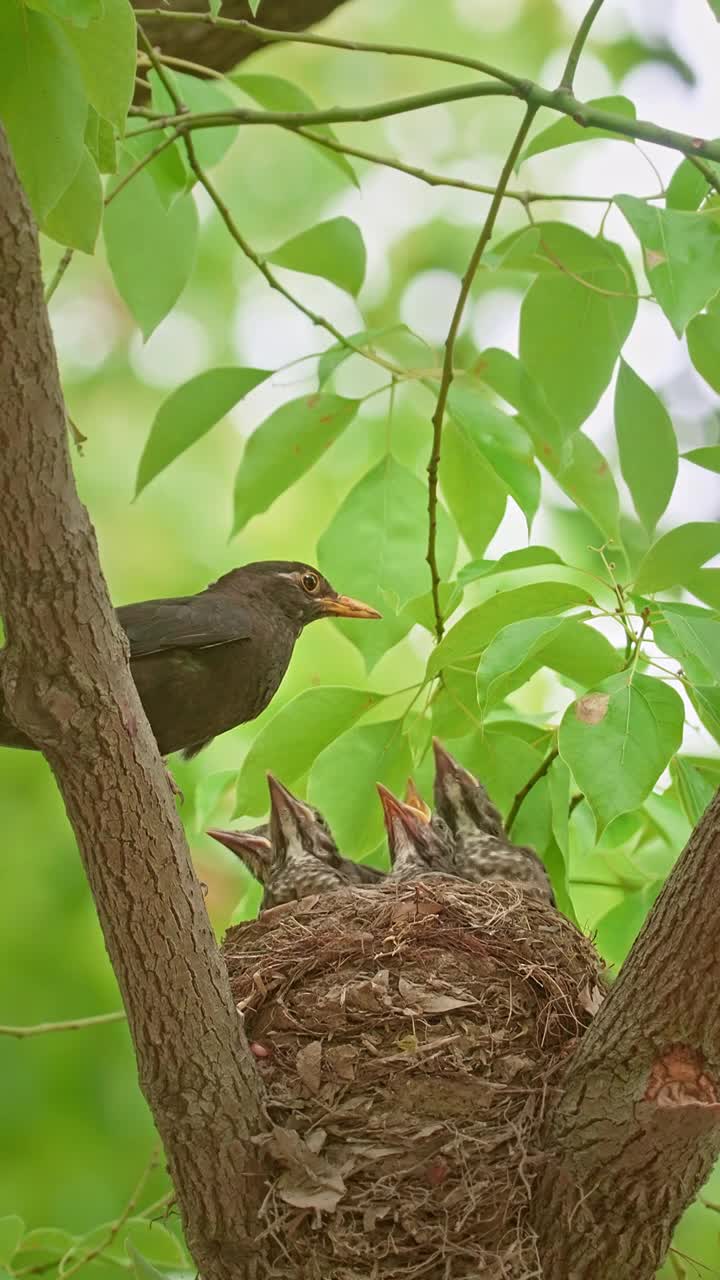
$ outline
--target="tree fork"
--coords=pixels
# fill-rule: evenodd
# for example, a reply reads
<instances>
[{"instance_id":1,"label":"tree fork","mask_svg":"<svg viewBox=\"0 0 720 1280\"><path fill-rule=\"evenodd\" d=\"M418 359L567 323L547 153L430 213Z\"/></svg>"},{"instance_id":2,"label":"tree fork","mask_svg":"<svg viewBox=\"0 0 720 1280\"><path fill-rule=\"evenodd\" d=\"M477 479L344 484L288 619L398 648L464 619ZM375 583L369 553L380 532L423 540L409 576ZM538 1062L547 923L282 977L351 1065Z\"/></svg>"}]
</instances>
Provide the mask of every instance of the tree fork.
<instances>
[{"instance_id":1,"label":"tree fork","mask_svg":"<svg viewBox=\"0 0 720 1280\"><path fill-rule=\"evenodd\" d=\"M191 1251L205 1280L250 1280L256 1269L251 1245L261 1190L252 1136L264 1127L260 1086L190 860L166 773L135 689L99 563L94 531L77 495L67 447L66 417L41 279L37 232L4 135L0 128L0 590L7 641L0 672L9 711L20 727L37 741L53 770L78 842L109 953L124 1000L136 1052L140 1082L163 1141Z\"/></svg>"},{"instance_id":2,"label":"tree fork","mask_svg":"<svg viewBox=\"0 0 720 1280\"><path fill-rule=\"evenodd\" d=\"M534 1195L534 1216L546 1275L578 1280L651 1280L666 1254L675 1223L702 1186L720 1152L720 1009L716 997L720 968L717 921L720 916L720 794L719 790L694 832L644 926L610 994L573 1055L544 1133L548 1162Z\"/></svg>"}]
</instances>

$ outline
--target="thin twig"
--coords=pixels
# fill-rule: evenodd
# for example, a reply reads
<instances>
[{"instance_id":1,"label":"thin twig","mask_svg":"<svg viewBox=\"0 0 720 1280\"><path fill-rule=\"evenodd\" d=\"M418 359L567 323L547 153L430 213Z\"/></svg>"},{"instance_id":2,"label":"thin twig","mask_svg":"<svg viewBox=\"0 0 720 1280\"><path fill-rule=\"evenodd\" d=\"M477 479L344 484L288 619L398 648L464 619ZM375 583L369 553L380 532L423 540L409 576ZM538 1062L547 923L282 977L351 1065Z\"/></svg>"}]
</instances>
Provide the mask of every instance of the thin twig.
<instances>
[{"instance_id":1,"label":"thin twig","mask_svg":"<svg viewBox=\"0 0 720 1280\"><path fill-rule=\"evenodd\" d=\"M428 539L426 559L430 569L436 638L439 642L445 632L439 597L440 574L438 569L436 544L437 532L438 480L444 419L448 396L453 377L453 361L455 344L466 302L483 253L492 233L500 206L516 161L537 109L529 104L501 172L485 221L465 272L445 343L442 375L435 409L432 416L433 436L430 456L427 468L428 480Z\"/></svg>"},{"instance_id":2,"label":"thin twig","mask_svg":"<svg viewBox=\"0 0 720 1280\"><path fill-rule=\"evenodd\" d=\"M522 805L527 796L537 783L546 774L559 753L558 747L554 746L525 784L515 796L505 824L506 833L510 834L513 824Z\"/></svg>"},{"instance_id":3,"label":"thin twig","mask_svg":"<svg viewBox=\"0 0 720 1280\"><path fill-rule=\"evenodd\" d=\"M150 1158L137 1184L123 1210L117 1219L109 1225L107 1234L99 1244L77 1259L74 1263L62 1269L63 1280L77 1273L83 1267L100 1256L112 1245L118 1234L129 1218L133 1216L139 1199L150 1175L158 1164L160 1145L154 1148ZM165 1198L169 1203L176 1193L170 1192Z\"/></svg>"},{"instance_id":4,"label":"thin twig","mask_svg":"<svg viewBox=\"0 0 720 1280\"><path fill-rule=\"evenodd\" d=\"M60 283L74 255L74 249L69 247L65 251L51 280L46 288L44 297L46 305L49 302Z\"/></svg>"},{"instance_id":5,"label":"thin twig","mask_svg":"<svg viewBox=\"0 0 720 1280\"><path fill-rule=\"evenodd\" d=\"M206 22L223 28L246 31L263 43L296 43L320 46L356 52L365 52L432 60L471 69L489 75L514 87L522 86L524 82L521 78L487 63L448 52L442 52L420 47L394 45L372 42L350 41L304 32L300 33L264 28L247 20L216 17L211 15L186 12L170 12L159 9L135 9L136 17L159 17L181 22Z\"/></svg>"},{"instance_id":6,"label":"thin twig","mask_svg":"<svg viewBox=\"0 0 720 1280\"><path fill-rule=\"evenodd\" d=\"M50 1033L85 1029L126 1020L126 1015L124 1011L116 1011L109 1013L65 1021L46 1022L25 1026L0 1025L0 1035L18 1038L25 1038Z\"/></svg>"},{"instance_id":7,"label":"thin twig","mask_svg":"<svg viewBox=\"0 0 720 1280\"><path fill-rule=\"evenodd\" d=\"M334 138L316 134L304 128L297 128L290 131L332 151L403 172L432 186L445 186L493 196L496 187L489 184L481 184L445 175L436 174L390 157L351 146ZM508 189L505 194L507 199L513 199L525 206L537 202L561 202L612 203L614 197L564 193L549 193ZM643 198L649 201L659 197L653 194Z\"/></svg>"},{"instance_id":8,"label":"thin twig","mask_svg":"<svg viewBox=\"0 0 720 1280\"><path fill-rule=\"evenodd\" d=\"M560 87L572 93L575 74L580 57L595 19L602 5L603 0L591 0L591 3L584 17L573 42L561 80Z\"/></svg>"},{"instance_id":9,"label":"thin twig","mask_svg":"<svg viewBox=\"0 0 720 1280\"><path fill-rule=\"evenodd\" d=\"M211 199L232 237L245 255L263 276L269 285L316 325L325 329L344 347L362 356L390 372L394 376L405 378L406 371L374 352L366 350L352 342L326 318L307 307L278 280L265 261L252 247L241 233L226 204L198 161L192 138L179 123L177 129L184 144L190 168ZM138 35L178 113L178 120L182 122L181 103L171 79L160 62L142 27L138 24Z\"/></svg>"}]
</instances>

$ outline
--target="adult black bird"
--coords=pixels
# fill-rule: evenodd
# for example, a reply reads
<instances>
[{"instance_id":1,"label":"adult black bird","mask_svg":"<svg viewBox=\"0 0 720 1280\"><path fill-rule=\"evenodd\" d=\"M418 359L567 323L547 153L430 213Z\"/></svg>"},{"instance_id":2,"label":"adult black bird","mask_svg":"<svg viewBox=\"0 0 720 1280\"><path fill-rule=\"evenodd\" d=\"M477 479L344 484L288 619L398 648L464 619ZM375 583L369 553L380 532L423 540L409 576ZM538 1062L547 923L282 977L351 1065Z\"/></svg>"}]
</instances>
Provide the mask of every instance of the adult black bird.
<instances>
[{"instance_id":1,"label":"adult black bird","mask_svg":"<svg viewBox=\"0 0 720 1280\"><path fill-rule=\"evenodd\" d=\"M457 876L475 883L484 880L505 880L520 885L526 890L540 895L555 905L551 883L544 865L532 848L513 844L506 835L499 811L495 808L482 784L452 756L435 738L433 744L436 767L434 794L437 813L448 825L454 838L454 858Z\"/></svg>"},{"instance_id":2,"label":"adult black bird","mask_svg":"<svg viewBox=\"0 0 720 1280\"><path fill-rule=\"evenodd\" d=\"M260 910L312 894L325 893L346 887L367 887L381 882L386 878L384 873L341 856L328 825L318 811L296 797L272 774L268 773L271 807L269 828L261 828L248 832L211 829L207 833L237 855L265 888Z\"/></svg>"},{"instance_id":3,"label":"adult black bird","mask_svg":"<svg viewBox=\"0 0 720 1280\"><path fill-rule=\"evenodd\" d=\"M146 601L117 608L116 615L129 640L131 672L162 756L181 750L186 758L193 757L217 735L257 717L274 697L289 664L295 642L306 625L322 617L369 619L382 617L372 606L337 593L316 568L296 561L260 561L232 570L197 595ZM13 726L0 701L0 745L36 749L32 740Z\"/></svg>"},{"instance_id":4,"label":"adult black bird","mask_svg":"<svg viewBox=\"0 0 720 1280\"><path fill-rule=\"evenodd\" d=\"M424 811L414 805L402 802L379 782L377 787L381 800L389 847L392 868L388 881L405 881L420 878L425 875L441 875L458 878L460 873L455 870L453 852L452 839L446 827L432 824Z\"/></svg>"}]
</instances>

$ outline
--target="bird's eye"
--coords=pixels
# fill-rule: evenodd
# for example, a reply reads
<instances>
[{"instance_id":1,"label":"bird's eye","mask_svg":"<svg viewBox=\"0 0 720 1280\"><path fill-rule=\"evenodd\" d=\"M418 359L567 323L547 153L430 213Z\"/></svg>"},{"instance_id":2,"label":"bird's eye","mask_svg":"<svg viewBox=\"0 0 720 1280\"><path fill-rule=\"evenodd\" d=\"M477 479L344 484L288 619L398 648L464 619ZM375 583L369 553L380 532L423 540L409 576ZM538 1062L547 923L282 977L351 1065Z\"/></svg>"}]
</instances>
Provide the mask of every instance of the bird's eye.
<instances>
[{"instance_id":1,"label":"bird's eye","mask_svg":"<svg viewBox=\"0 0 720 1280\"><path fill-rule=\"evenodd\" d=\"M316 591L319 585L319 579L317 575L311 572L308 572L302 575L302 585L307 592L312 593Z\"/></svg>"}]
</instances>

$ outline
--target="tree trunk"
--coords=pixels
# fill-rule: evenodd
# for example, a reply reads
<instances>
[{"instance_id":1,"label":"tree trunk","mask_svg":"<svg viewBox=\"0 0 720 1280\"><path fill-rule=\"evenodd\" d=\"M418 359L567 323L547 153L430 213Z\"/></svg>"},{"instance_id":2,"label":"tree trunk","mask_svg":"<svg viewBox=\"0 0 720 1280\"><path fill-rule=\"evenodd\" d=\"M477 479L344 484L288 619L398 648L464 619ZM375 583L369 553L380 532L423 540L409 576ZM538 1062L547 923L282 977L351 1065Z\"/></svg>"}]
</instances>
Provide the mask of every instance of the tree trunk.
<instances>
[{"instance_id":1,"label":"tree trunk","mask_svg":"<svg viewBox=\"0 0 720 1280\"><path fill-rule=\"evenodd\" d=\"M262 46L263 42L250 32L215 26L204 21L192 22L177 21L160 15L151 17L141 17L143 28L153 44L165 54L185 59L218 71L228 71ZM224 0L221 13L222 18L256 21L264 27L295 32L302 30L322 20L342 4L345 0L264 0L255 20L247 0ZM208 13L208 0L170 0L163 8L172 11ZM145 10L152 7L152 0L132 0L134 9Z\"/></svg>"},{"instance_id":2,"label":"tree trunk","mask_svg":"<svg viewBox=\"0 0 720 1280\"><path fill-rule=\"evenodd\" d=\"M94 532L76 491L67 448L66 420L42 286L36 231L3 132L0 128L0 590L7 640L2 669L7 706L15 722L39 744L56 776L77 839L127 1013L137 1055L140 1083L163 1139L191 1250L205 1280L233 1280L254 1274L246 1243L253 1231L259 1189L250 1137L263 1126L257 1077L192 867L167 776L135 689L98 560Z\"/></svg>"},{"instance_id":3,"label":"tree trunk","mask_svg":"<svg viewBox=\"0 0 720 1280\"><path fill-rule=\"evenodd\" d=\"M560 1104L552 1110L545 1137L550 1161L536 1190L534 1212L546 1276L581 1280L651 1280L667 1252L673 1228L702 1185L720 1153L720 1008L717 997L720 961L720 790L702 819L652 911L611 992L571 1060Z\"/></svg>"}]
</instances>

